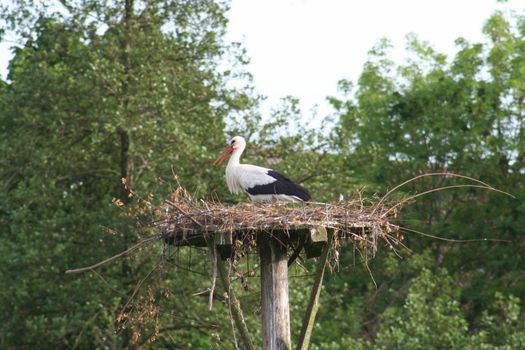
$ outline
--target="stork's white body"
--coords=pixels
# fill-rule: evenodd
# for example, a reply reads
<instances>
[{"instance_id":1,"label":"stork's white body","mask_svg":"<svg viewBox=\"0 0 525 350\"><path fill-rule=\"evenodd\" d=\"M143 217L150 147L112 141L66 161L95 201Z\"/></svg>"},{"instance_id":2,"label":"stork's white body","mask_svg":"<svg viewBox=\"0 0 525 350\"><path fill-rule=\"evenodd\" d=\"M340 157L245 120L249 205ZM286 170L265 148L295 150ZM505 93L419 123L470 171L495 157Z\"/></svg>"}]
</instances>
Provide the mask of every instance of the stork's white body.
<instances>
[{"instance_id":1,"label":"stork's white body","mask_svg":"<svg viewBox=\"0 0 525 350\"><path fill-rule=\"evenodd\" d=\"M230 192L237 194L244 192L246 192L252 201L259 202L285 201L290 202L297 202L302 200L294 196L283 194L250 194L248 190L257 186L266 185L276 182L276 179L267 173L272 170L270 169L248 164L233 164L231 158L226 169L226 179Z\"/></svg>"},{"instance_id":2,"label":"stork's white body","mask_svg":"<svg viewBox=\"0 0 525 350\"><path fill-rule=\"evenodd\" d=\"M246 146L245 140L241 136L237 136L232 139L231 144L218 160L224 160L227 155L231 152L231 157L226 168L226 179L229 190L233 193L238 194L245 191L250 197L252 201L262 202L281 201L292 202L309 201L310 197L307 190L293 182L286 177L270 169L253 165L240 163L240 158Z\"/></svg>"}]
</instances>

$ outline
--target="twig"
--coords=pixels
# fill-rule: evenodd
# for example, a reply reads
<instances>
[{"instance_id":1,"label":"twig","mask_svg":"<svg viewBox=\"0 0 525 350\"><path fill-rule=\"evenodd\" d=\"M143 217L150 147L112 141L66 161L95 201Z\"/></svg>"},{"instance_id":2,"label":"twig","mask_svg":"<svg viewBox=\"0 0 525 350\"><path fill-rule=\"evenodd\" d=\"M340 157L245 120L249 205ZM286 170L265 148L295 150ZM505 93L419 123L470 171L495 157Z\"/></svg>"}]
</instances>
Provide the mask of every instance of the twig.
<instances>
[{"instance_id":1,"label":"twig","mask_svg":"<svg viewBox=\"0 0 525 350\"><path fill-rule=\"evenodd\" d=\"M146 246L160 239L160 234L155 235L155 236L148 238L144 240L124 251L116 255L93 265L86 267L68 270L65 272L66 274L77 273L81 273L92 270L113 261L121 257L128 255L142 246Z\"/></svg>"},{"instance_id":2,"label":"twig","mask_svg":"<svg viewBox=\"0 0 525 350\"><path fill-rule=\"evenodd\" d=\"M396 226L396 228L405 231L411 232L427 237L440 240L456 243L482 242L484 241L497 242L502 242L509 243L513 242L511 240L495 239L488 238L472 239L452 239L441 237L434 235L426 233L413 229L401 226Z\"/></svg>"},{"instance_id":3,"label":"twig","mask_svg":"<svg viewBox=\"0 0 525 350\"><path fill-rule=\"evenodd\" d=\"M160 262L156 264L154 268L142 279L138 282L133 291L131 295L126 303L122 308L120 314L121 315L123 315L125 311L129 306L132 302L138 292L143 284L151 275L154 271L158 269L158 268L162 262L161 260Z\"/></svg>"},{"instance_id":4,"label":"twig","mask_svg":"<svg viewBox=\"0 0 525 350\"><path fill-rule=\"evenodd\" d=\"M212 278L209 298L208 303L208 307L211 311L213 304L214 293L215 289L217 276L217 254L214 242L208 242L208 234L207 229L205 229L204 236L206 242L209 248L213 247L213 249L208 249L209 251L210 257L212 264ZM201 200L206 206L209 212L209 207L206 202ZM207 221L205 221L205 225L207 228Z\"/></svg>"},{"instance_id":5,"label":"twig","mask_svg":"<svg viewBox=\"0 0 525 350\"><path fill-rule=\"evenodd\" d=\"M95 270L91 270L91 272L95 274L107 287L116 293L121 295L124 296L125 296L125 294L118 290L112 287L106 279L99 273Z\"/></svg>"},{"instance_id":6,"label":"twig","mask_svg":"<svg viewBox=\"0 0 525 350\"><path fill-rule=\"evenodd\" d=\"M242 342L243 340L244 349L251 350L255 349L245 322L240 303L231 287L229 280L229 276L225 270L224 265L221 261L217 261L218 273L224 289L227 293L232 306L232 314L233 318L241 336Z\"/></svg>"},{"instance_id":7,"label":"twig","mask_svg":"<svg viewBox=\"0 0 525 350\"><path fill-rule=\"evenodd\" d=\"M289 257L287 265L288 265L289 268L295 261L299 256L306 242L306 236L303 237L305 238L300 239L300 240L297 247L292 249L293 251L292 255Z\"/></svg>"},{"instance_id":8,"label":"twig","mask_svg":"<svg viewBox=\"0 0 525 350\"><path fill-rule=\"evenodd\" d=\"M171 201L167 200L166 201L166 202L174 207L179 211L193 222L199 226L202 227L204 227L204 225L199 222L190 215L187 213L175 203Z\"/></svg>"},{"instance_id":9,"label":"twig","mask_svg":"<svg viewBox=\"0 0 525 350\"><path fill-rule=\"evenodd\" d=\"M211 249L210 253L210 257L212 261L212 281L211 285L209 298L208 303L208 309L212 311L214 293L215 289L217 276L217 272L218 258L216 249Z\"/></svg>"},{"instance_id":10,"label":"twig","mask_svg":"<svg viewBox=\"0 0 525 350\"><path fill-rule=\"evenodd\" d=\"M369 266L368 263L368 254L365 252L364 254L359 248L358 250L359 254L360 254L366 268L376 289L378 288L377 284L373 275L372 271ZM366 250L366 247L365 248Z\"/></svg>"},{"instance_id":11,"label":"twig","mask_svg":"<svg viewBox=\"0 0 525 350\"><path fill-rule=\"evenodd\" d=\"M235 328L235 322L232 311L232 301L230 297L231 288L226 292L227 296L227 301L229 317L231 325L232 332L234 345L236 350L239 350L236 333ZM229 264L228 279L230 279L232 264Z\"/></svg>"},{"instance_id":12,"label":"twig","mask_svg":"<svg viewBox=\"0 0 525 350\"><path fill-rule=\"evenodd\" d=\"M83 334L86 329L90 324L92 321L96 319L101 311L99 311L95 313L88 321L84 322L84 325L83 325L81 330L75 339L75 343L73 345L71 349L74 350L78 347Z\"/></svg>"},{"instance_id":13,"label":"twig","mask_svg":"<svg viewBox=\"0 0 525 350\"><path fill-rule=\"evenodd\" d=\"M390 212L394 209L400 206L408 201L427 194L453 188L480 188L489 190L507 195L513 198L515 198L514 196L508 193L494 188L490 186L465 184L466 185L457 185L445 186L425 191L404 199L397 203L382 214L381 217L384 217Z\"/></svg>"},{"instance_id":14,"label":"twig","mask_svg":"<svg viewBox=\"0 0 525 350\"><path fill-rule=\"evenodd\" d=\"M389 195L401 187L407 184L415 181L421 178L426 177L441 176L448 177L446 176L461 178L469 180L482 185L491 189L495 189L493 187L486 183L476 179L468 176L451 173L445 172L440 172L438 173L428 173L416 176L396 186L387 192L380 200L376 205L374 209L371 214L372 216L375 212Z\"/></svg>"}]
</instances>

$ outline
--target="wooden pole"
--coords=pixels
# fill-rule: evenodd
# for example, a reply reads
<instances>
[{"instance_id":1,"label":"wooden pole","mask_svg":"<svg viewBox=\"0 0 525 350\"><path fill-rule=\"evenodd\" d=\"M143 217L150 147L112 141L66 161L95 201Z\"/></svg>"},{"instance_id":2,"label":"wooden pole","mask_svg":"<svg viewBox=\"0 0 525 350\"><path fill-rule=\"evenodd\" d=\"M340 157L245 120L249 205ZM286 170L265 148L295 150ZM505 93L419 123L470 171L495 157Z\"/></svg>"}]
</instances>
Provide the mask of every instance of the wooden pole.
<instances>
[{"instance_id":1,"label":"wooden pole","mask_svg":"<svg viewBox=\"0 0 525 350\"><path fill-rule=\"evenodd\" d=\"M318 268L307 309L304 317L303 324L297 346L297 350L307 350L310 344L310 340L319 305L319 298L323 281L324 274L328 259L329 252L331 248L333 235L330 231L328 239L324 246L322 254L318 264Z\"/></svg>"},{"instance_id":2,"label":"wooden pole","mask_svg":"<svg viewBox=\"0 0 525 350\"><path fill-rule=\"evenodd\" d=\"M249 333L245 322L240 303L231 287L228 274L224 266L224 263L218 258L217 265L220 279L223 285L224 290L228 293L229 302L231 303L231 311L234 322L240 334L243 345L243 350L254 350L255 348L252 343L250 334Z\"/></svg>"},{"instance_id":3,"label":"wooden pole","mask_svg":"<svg viewBox=\"0 0 525 350\"><path fill-rule=\"evenodd\" d=\"M219 258L218 249L213 240L206 238L206 242L211 252L218 271L219 277L223 287L228 296L229 302L231 306L231 313L235 324L241 336L244 350L254 350L255 348L252 343L251 336L248 330L240 304L231 286L229 275L225 268L223 261Z\"/></svg>"},{"instance_id":4,"label":"wooden pole","mask_svg":"<svg viewBox=\"0 0 525 350\"><path fill-rule=\"evenodd\" d=\"M265 350L291 350L290 316L289 311L288 280L287 247L278 239L268 234L260 234L258 241L261 270L261 293L262 315L262 334L263 344L262 348Z\"/></svg>"}]
</instances>

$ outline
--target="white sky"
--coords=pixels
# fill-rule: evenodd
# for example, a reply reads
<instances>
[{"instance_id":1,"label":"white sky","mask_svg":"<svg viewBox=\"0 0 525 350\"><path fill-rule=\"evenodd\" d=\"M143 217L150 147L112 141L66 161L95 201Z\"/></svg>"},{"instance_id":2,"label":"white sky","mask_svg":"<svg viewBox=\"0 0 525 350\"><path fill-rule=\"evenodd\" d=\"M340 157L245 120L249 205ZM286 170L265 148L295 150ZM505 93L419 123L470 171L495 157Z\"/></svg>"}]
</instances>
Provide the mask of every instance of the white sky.
<instances>
[{"instance_id":1,"label":"white sky","mask_svg":"<svg viewBox=\"0 0 525 350\"><path fill-rule=\"evenodd\" d=\"M344 77L356 82L366 58L368 50L382 37L390 38L395 47L390 58L398 62L402 61L404 56L404 40L406 33L415 32L421 40L429 41L437 51L451 55L455 53L454 40L461 36L470 41L483 41L481 30L484 23L496 9L513 10L524 15L525 5L522 0L511 0L504 4L498 4L495 0L302 0L232 0L230 14L230 24L227 39L242 42L247 49L251 62L247 68L254 76L254 82L258 91L269 98L262 108L264 114L282 98L287 95L297 96L305 113L317 104L321 117L330 110L324 98L337 94L336 82ZM11 56L8 43L0 43L0 75L5 79L7 72L7 65Z\"/></svg>"},{"instance_id":2,"label":"white sky","mask_svg":"<svg viewBox=\"0 0 525 350\"><path fill-rule=\"evenodd\" d=\"M243 42L251 59L248 69L254 76L255 85L260 93L269 97L263 108L263 112L279 102L280 97L292 95L300 98L303 111L307 112L316 104L320 117L329 112L325 97L337 95L337 81L346 78L356 82L367 57L367 53L380 38L385 37L391 40L395 47L390 58L399 63L404 59L405 35L413 31L422 40L427 41L440 52L453 56L455 51L454 40L458 37L463 37L469 41L483 41L482 28L484 23L496 9L508 11L513 8L518 14L524 14L525 2L512 0L505 4L498 4L495 0L303 0L233 0L231 6L228 39Z\"/></svg>"}]
</instances>

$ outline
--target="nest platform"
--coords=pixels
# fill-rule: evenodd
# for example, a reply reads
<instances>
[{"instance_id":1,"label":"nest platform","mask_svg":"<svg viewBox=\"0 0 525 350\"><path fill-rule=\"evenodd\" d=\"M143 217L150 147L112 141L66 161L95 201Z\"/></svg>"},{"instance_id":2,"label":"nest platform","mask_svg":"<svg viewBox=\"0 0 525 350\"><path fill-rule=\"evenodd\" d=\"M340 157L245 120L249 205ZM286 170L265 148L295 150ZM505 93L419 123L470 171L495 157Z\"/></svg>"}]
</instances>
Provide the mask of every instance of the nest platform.
<instances>
[{"instance_id":1,"label":"nest platform","mask_svg":"<svg viewBox=\"0 0 525 350\"><path fill-rule=\"evenodd\" d=\"M297 204L271 203L245 203L229 206L217 202L193 201L186 195L177 192L171 200L166 201L167 209L163 219L157 222L165 241L176 246L190 246L205 247L212 241L223 259L231 258L235 260L248 251L255 248L260 237L273 237L297 255L303 251L308 259L319 256L329 236L333 237L333 248L339 248L341 242L351 242L368 255L375 255L379 241L383 241L391 248L400 241L396 226L388 222L396 213L385 206L366 202L361 199L352 200L335 204L314 202Z\"/></svg>"}]
</instances>

